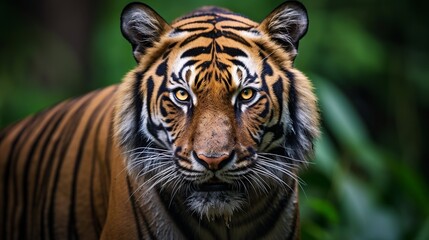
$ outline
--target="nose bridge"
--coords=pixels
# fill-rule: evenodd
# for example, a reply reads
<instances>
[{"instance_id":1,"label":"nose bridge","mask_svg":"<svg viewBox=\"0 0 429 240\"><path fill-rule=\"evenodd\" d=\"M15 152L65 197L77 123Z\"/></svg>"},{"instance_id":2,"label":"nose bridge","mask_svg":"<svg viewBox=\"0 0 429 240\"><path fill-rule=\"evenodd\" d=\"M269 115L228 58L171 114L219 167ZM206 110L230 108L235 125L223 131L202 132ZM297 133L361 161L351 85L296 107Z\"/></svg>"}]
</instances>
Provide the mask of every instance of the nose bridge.
<instances>
[{"instance_id":1,"label":"nose bridge","mask_svg":"<svg viewBox=\"0 0 429 240\"><path fill-rule=\"evenodd\" d=\"M219 157L222 155L229 154L233 149L234 130L232 120L230 115L225 109L221 109L213 105L204 104L206 105L200 107L198 116L196 119L196 127L193 139L194 151L198 154L202 154L208 157Z\"/></svg>"}]
</instances>

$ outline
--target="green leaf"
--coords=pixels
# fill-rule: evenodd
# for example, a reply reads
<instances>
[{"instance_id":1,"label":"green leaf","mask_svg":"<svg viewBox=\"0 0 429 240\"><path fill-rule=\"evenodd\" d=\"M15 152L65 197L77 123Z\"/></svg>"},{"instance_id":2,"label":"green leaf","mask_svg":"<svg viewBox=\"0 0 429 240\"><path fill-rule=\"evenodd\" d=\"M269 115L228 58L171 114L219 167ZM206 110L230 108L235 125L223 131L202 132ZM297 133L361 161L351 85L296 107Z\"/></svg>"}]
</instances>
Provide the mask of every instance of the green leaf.
<instances>
[{"instance_id":1,"label":"green leaf","mask_svg":"<svg viewBox=\"0 0 429 240\"><path fill-rule=\"evenodd\" d=\"M320 215L331 224L337 224L339 221L339 217L336 208L328 201L318 198L309 198L307 203L312 210Z\"/></svg>"}]
</instances>

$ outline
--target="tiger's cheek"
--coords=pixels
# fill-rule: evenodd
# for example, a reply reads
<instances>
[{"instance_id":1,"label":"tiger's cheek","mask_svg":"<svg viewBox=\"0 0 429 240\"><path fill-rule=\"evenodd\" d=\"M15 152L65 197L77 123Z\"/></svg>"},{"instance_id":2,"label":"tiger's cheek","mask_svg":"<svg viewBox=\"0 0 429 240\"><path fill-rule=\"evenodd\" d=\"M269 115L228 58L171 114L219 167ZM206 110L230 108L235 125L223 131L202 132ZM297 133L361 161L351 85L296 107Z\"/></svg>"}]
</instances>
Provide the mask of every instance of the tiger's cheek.
<instances>
[{"instance_id":1,"label":"tiger's cheek","mask_svg":"<svg viewBox=\"0 0 429 240\"><path fill-rule=\"evenodd\" d=\"M166 133L168 137L168 146L171 147L176 141L186 128L187 116L183 109L174 104L169 97L167 93L162 96L160 101L159 106L161 117L160 115L161 122Z\"/></svg>"},{"instance_id":2,"label":"tiger's cheek","mask_svg":"<svg viewBox=\"0 0 429 240\"><path fill-rule=\"evenodd\" d=\"M273 115L271 106L272 105L267 97L263 96L253 106L249 107L246 111L241 114L241 124L239 138L241 135L241 143L249 146L253 146L259 150L261 144L264 133L265 128L269 123L270 117Z\"/></svg>"}]
</instances>

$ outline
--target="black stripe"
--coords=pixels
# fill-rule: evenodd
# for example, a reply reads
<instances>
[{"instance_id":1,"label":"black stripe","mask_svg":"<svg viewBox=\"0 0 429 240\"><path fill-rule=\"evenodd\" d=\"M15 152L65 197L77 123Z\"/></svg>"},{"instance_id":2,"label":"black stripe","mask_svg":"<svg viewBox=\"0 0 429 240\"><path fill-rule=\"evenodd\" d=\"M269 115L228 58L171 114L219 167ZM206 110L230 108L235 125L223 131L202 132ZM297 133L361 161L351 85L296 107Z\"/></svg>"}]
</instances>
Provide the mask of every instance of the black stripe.
<instances>
[{"instance_id":1,"label":"black stripe","mask_svg":"<svg viewBox=\"0 0 429 240\"><path fill-rule=\"evenodd\" d=\"M165 88L166 80L162 81L162 84L159 89L155 94L154 89L154 82L152 77L148 77L150 78L147 81L147 109L148 109L146 113L148 114L147 121L147 129L153 139L155 139L157 143L164 145L162 141L156 136L158 136L158 132L156 131L162 131L164 130L162 125L157 126L157 125L153 123L152 118L151 110L150 110L152 95L154 95L159 96L161 91L166 91L166 86ZM146 141L144 136L142 135L140 131L140 127L135 129L136 133L135 132L136 138L135 145L136 147L143 146L147 146L148 142Z\"/></svg>"},{"instance_id":2,"label":"black stripe","mask_svg":"<svg viewBox=\"0 0 429 240\"><path fill-rule=\"evenodd\" d=\"M68 236L74 239L79 239L78 231L76 225L77 214L76 209L76 202L79 200L76 195L77 191L77 185L79 174L80 167L83 159L84 155L83 155L88 137L90 133L94 126L94 122L97 116L99 116L100 110L104 107L106 102L112 97L108 93L101 101L96 103L97 107L94 109L87 122L81 123L86 125L83 134L79 136L80 142L75 160L73 161L74 167L72 174L71 191L71 197L70 195L71 203L69 209ZM91 106L95 100L91 99L87 106ZM80 126L82 119L80 119L79 124Z\"/></svg>"},{"instance_id":3,"label":"black stripe","mask_svg":"<svg viewBox=\"0 0 429 240\"><path fill-rule=\"evenodd\" d=\"M288 240L294 240L295 238L296 233L298 229L298 219L299 221L298 217L299 215L298 206L296 206L294 217L292 221L293 224L292 224L290 229L292 230L290 233Z\"/></svg>"},{"instance_id":4,"label":"black stripe","mask_svg":"<svg viewBox=\"0 0 429 240\"><path fill-rule=\"evenodd\" d=\"M230 31L220 30L216 29L208 32L204 32L196 35L194 36L209 38L216 40L218 38L223 37L228 38L232 40L240 43L245 45L249 47L251 47L251 45L246 39L239 35Z\"/></svg>"},{"instance_id":5,"label":"black stripe","mask_svg":"<svg viewBox=\"0 0 429 240\"><path fill-rule=\"evenodd\" d=\"M238 23L246 25L250 27L254 27L254 26L247 23L234 18L224 17L220 17L216 18L217 22L226 21L230 21L236 23ZM244 16L239 14L233 13L229 14L229 15L242 17L245 18Z\"/></svg>"},{"instance_id":6,"label":"black stripe","mask_svg":"<svg viewBox=\"0 0 429 240\"><path fill-rule=\"evenodd\" d=\"M269 210L274 209L270 206L267 207L267 205L274 205L277 201L278 196L279 198L279 193L278 189L272 189L274 190L270 193L258 198L257 201L261 201L260 202L256 202L255 205L259 205L259 203L262 202L263 207L259 208L256 208L256 207L252 205L252 209L248 212L247 212L245 216L239 219L237 219L232 223L236 226L251 225L255 222L255 219L262 219L269 215L271 212L267 210ZM253 235L254 233L249 231L249 235ZM257 231L257 228L253 230ZM247 239L249 238L245 238L243 239ZM257 196L259 195L254 195Z\"/></svg>"},{"instance_id":7,"label":"black stripe","mask_svg":"<svg viewBox=\"0 0 429 240\"><path fill-rule=\"evenodd\" d=\"M13 128L14 130L16 126L20 123L22 122L17 122L12 124L11 124L8 126L0 130L0 143L4 142L3 141L8 135Z\"/></svg>"},{"instance_id":8,"label":"black stripe","mask_svg":"<svg viewBox=\"0 0 429 240\"><path fill-rule=\"evenodd\" d=\"M55 217L55 213L56 211L55 206L57 190L60 179L60 175L65 158L66 160L66 155L69 150L70 143L73 139L77 129L79 125L83 115L88 106L88 104L92 99L95 92L87 95L80 99L81 103L77 110L74 112L72 116L68 121L64 128L64 133L62 136L59 148L60 153L58 158L53 158L59 161L55 169L53 179L53 185L51 189L51 193L48 210L48 231L50 239L55 239L55 232L56 228L54 227L56 222ZM78 236L70 235L68 236L73 239Z\"/></svg>"},{"instance_id":9,"label":"black stripe","mask_svg":"<svg viewBox=\"0 0 429 240\"><path fill-rule=\"evenodd\" d=\"M279 220L285 213L286 212L286 208L290 202L294 199L292 197L294 189L295 188L289 187L286 192L282 193L280 193L280 199L277 200L279 201L274 202L270 201L271 203L272 204L266 207L273 209L270 211L267 211L267 213L263 214L264 218L264 223L263 227L257 228L257 230L252 234L252 238L259 239L263 239L266 234L272 231L276 224ZM272 205L276 205L275 209L274 210ZM287 210L288 213L290 211L288 210Z\"/></svg>"},{"instance_id":10,"label":"black stripe","mask_svg":"<svg viewBox=\"0 0 429 240\"><path fill-rule=\"evenodd\" d=\"M200 69L200 72L205 70L210 67L213 61L214 60L207 60L209 61L205 61L201 63L196 66L196 69ZM210 80L212 76L213 72L211 71L207 72L205 72L204 78L201 78L205 80Z\"/></svg>"},{"instance_id":11,"label":"black stripe","mask_svg":"<svg viewBox=\"0 0 429 240\"><path fill-rule=\"evenodd\" d=\"M287 129L285 142L285 146L286 146L291 149L294 149L292 158L300 158L297 153L301 148L298 146L299 144L297 137L297 135L300 131L299 124L297 117L297 104L298 99L296 95L295 77L294 77L293 73L290 72L286 70L284 70L288 78L289 82L288 106L288 108L291 124L291 129L290 127Z\"/></svg>"},{"instance_id":12,"label":"black stripe","mask_svg":"<svg viewBox=\"0 0 429 240\"><path fill-rule=\"evenodd\" d=\"M165 60L160 63L162 64L159 64L156 70L156 74L159 76L165 76L167 74L168 68L168 59Z\"/></svg>"},{"instance_id":13,"label":"black stripe","mask_svg":"<svg viewBox=\"0 0 429 240\"><path fill-rule=\"evenodd\" d=\"M239 35L230 31L222 31L222 36L233 40L242 44L248 47L251 47L251 44L245 39Z\"/></svg>"},{"instance_id":14,"label":"black stripe","mask_svg":"<svg viewBox=\"0 0 429 240\"><path fill-rule=\"evenodd\" d=\"M283 95L284 91L283 80L280 76L279 78L272 86L273 92L276 97L277 101L279 105L279 117L281 117L283 112Z\"/></svg>"},{"instance_id":15,"label":"black stripe","mask_svg":"<svg viewBox=\"0 0 429 240\"><path fill-rule=\"evenodd\" d=\"M172 84L176 83L180 85L186 86L187 84L187 82L183 79L180 77L182 72L183 68L182 68L179 73L179 75L175 74L174 71L171 75L171 77L169 81L169 82L174 83Z\"/></svg>"},{"instance_id":16,"label":"black stripe","mask_svg":"<svg viewBox=\"0 0 429 240\"><path fill-rule=\"evenodd\" d=\"M110 163L112 162L113 139L114 133L113 134L114 129L113 124L113 120L111 120L110 123L109 130L109 134L108 134L106 147L103 164L105 164L105 178L101 178L102 180L101 182L104 187L105 191L105 198L104 196L105 201L104 201L106 204L104 209L107 209L108 207L109 196L110 190L111 169L111 167Z\"/></svg>"},{"instance_id":17,"label":"black stripe","mask_svg":"<svg viewBox=\"0 0 429 240\"><path fill-rule=\"evenodd\" d=\"M58 131L58 127L63 120L64 116L68 113L69 107L75 103L77 99L70 100L72 101L65 102L65 105L61 106L55 115L58 118L53 127L47 135L48 136L43 144L39 156L35 159L39 159L37 168L35 172L36 174L35 180L38 187L34 189L33 196L33 219L40 223L38 228L40 231L40 239L45 239L45 220L43 212L45 208L47 196L47 191L49 187L48 181L52 172L51 171L53 164L52 160L54 159L55 154L58 149L59 139L53 141L52 137L54 133ZM47 158L47 162L43 172L42 174L43 160L48 153L49 155ZM51 146L51 153L46 152L49 146ZM43 177L39 180L39 176ZM37 213L36 209L37 210L41 213Z\"/></svg>"},{"instance_id":18,"label":"black stripe","mask_svg":"<svg viewBox=\"0 0 429 240\"><path fill-rule=\"evenodd\" d=\"M143 231L140 225L139 219L138 219L136 202L133 192L134 191L131 186L130 180L128 176L128 174L126 178L127 182L127 186L129 198L130 204L131 202L131 207L134 219L134 223L136 227L138 238L139 239L144 239L143 236ZM153 239L154 239L154 237L150 238ZM148 231L149 233L151 232L149 231Z\"/></svg>"},{"instance_id":19,"label":"black stripe","mask_svg":"<svg viewBox=\"0 0 429 240\"><path fill-rule=\"evenodd\" d=\"M260 112L258 116L261 118L265 118L271 111L269 110L271 110L270 105L270 101L266 95L262 96L261 97L257 102L259 104L264 99L266 99L266 101L264 105L264 108L262 112ZM254 119L256 120L259 118Z\"/></svg>"},{"instance_id":20,"label":"black stripe","mask_svg":"<svg viewBox=\"0 0 429 240\"><path fill-rule=\"evenodd\" d=\"M23 126L19 125L20 129L21 128L19 132L12 142L11 146L12 146L9 152L7 159L6 165L4 171L3 183L3 187L4 193L3 191L4 206L3 204L4 213L2 223L3 223L0 230L4 233L4 236L10 236L8 233L9 228L7 223L12 224L14 223L7 217L9 216L8 212L14 212L9 205L9 199L10 195L9 191L9 187L11 187L10 176L12 172L13 163L14 157L18 142L21 140L22 135L26 133L24 130L33 123L30 118ZM1 154L6 154L5 152Z\"/></svg>"},{"instance_id":21,"label":"black stripe","mask_svg":"<svg viewBox=\"0 0 429 240\"><path fill-rule=\"evenodd\" d=\"M134 91L133 102L135 117L134 121L136 134L137 133L141 125L141 115L143 108L143 99L141 91L141 87L143 75L141 72L137 72L135 75L134 85L133 89Z\"/></svg>"},{"instance_id":22,"label":"black stripe","mask_svg":"<svg viewBox=\"0 0 429 240\"><path fill-rule=\"evenodd\" d=\"M152 77L149 77L149 78L146 82L147 93L146 98L147 111L148 117L147 126L148 132L149 130L152 135L156 136L156 131L155 133L151 132L152 127L150 124L154 125L153 124L151 120L152 116L150 108L151 104L152 95L154 94L154 82ZM138 131L138 129L135 130Z\"/></svg>"},{"instance_id":23,"label":"black stripe","mask_svg":"<svg viewBox=\"0 0 429 240\"><path fill-rule=\"evenodd\" d=\"M259 56L263 61L263 68L261 73L261 77L262 77L264 81L266 81L265 78L268 74L268 76L272 76L273 75L273 71L272 67L268 63L268 56L261 51L259 51Z\"/></svg>"},{"instance_id":24,"label":"black stripe","mask_svg":"<svg viewBox=\"0 0 429 240\"><path fill-rule=\"evenodd\" d=\"M247 66L241 61L240 61L236 59L232 59L229 61L235 65L240 66L246 69L247 71L245 72L248 72Z\"/></svg>"},{"instance_id":25,"label":"black stripe","mask_svg":"<svg viewBox=\"0 0 429 240\"><path fill-rule=\"evenodd\" d=\"M281 119L283 111L283 93L284 89L283 85L283 81L280 77L272 86L273 91L278 101L279 105L279 121L274 125L270 127L266 127L265 129L265 133L269 132L273 134L273 137L271 142L274 142L279 139L284 137L284 124ZM280 155L284 155L285 153L283 148L279 153ZM274 114L270 117L273 118ZM268 120L272 122L272 119Z\"/></svg>"},{"instance_id":26,"label":"black stripe","mask_svg":"<svg viewBox=\"0 0 429 240\"><path fill-rule=\"evenodd\" d=\"M165 212L169 214L170 218L174 220L173 222L177 225L177 229L179 229L186 239L195 239L195 232L199 229L206 226L202 226L203 221L199 221L198 226L194 228L190 228L189 226L192 220L189 220L183 217L189 214L189 209L184 209L185 205L185 200L177 197L177 196L173 199L171 199L171 195L165 191L160 191L158 188L157 191L160 195L161 202L165 210ZM213 239L222 239L215 230L212 234L212 236L217 236Z\"/></svg>"},{"instance_id":27,"label":"black stripe","mask_svg":"<svg viewBox=\"0 0 429 240\"><path fill-rule=\"evenodd\" d=\"M202 20L194 21L186 23L183 24L176 27L176 29L180 31L181 30L185 30L187 29L182 29L186 26L198 24L212 24L213 26L213 22L214 18L210 18L212 19L208 19ZM191 16L191 18L193 17L197 17L195 16ZM198 16L202 16L204 15L200 15ZM216 15L212 15L210 16L214 16ZM185 19L187 18L182 18ZM181 18L180 20L182 20Z\"/></svg>"},{"instance_id":28,"label":"black stripe","mask_svg":"<svg viewBox=\"0 0 429 240\"><path fill-rule=\"evenodd\" d=\"M254 27L252 25L248 25L250 24L244 22L237 19L224 16L220 16L216 17L216 23L226 21L230 21L236 23L240 23L246 25L250 27ZM243 17L242 15L233 13L228 14L234 16L238 16Z\"/></svg>"},{"instance_id":29,"label":"black stripe","mask_svg":"<svg viewBox=\"0 0 429 240\"><path fill-rule=\"evenodd\" d=\"M255 30L253 26L245 27L229 26L222 26L222 29L232 29L238 31L247 31L255 33L258 33L259 35L259 31Z\"/></svg>"},{"instance_id":30,"label":"black stripe","mask_svg":"<svg viewBox=\"0 0 429 240\"><path fill-rule=\"evenodd\" d=\"M285 209L292 200L293 202L292 191L293 193L292 187L288 190L287 194L283 195L278 204L277 211L274 211L273 213L268 220L268 222L267 222L269 227L265 229L266 231L267 232L268 232L274 228L276 224L277 221L284 215L286 210ZM291 210L289 209L286 211L288 212ZM293 210L296 211L296 209Z\"/></svg>"},{"instance_id":31,"label":"black stripe","mask_svg":"<svg viewBox=\"0 0 429 240\"><path fill-rule=\"evenodd\" d=\"M197 39L201 37L216 39L220 37L224 37L230 39L234 41L242 44L248 47L251 47L251 44L244 38L237 34L230 31L220 30L216 29L208 32L201 32L203 33L193 35L185 39L180 45L180 47L183 47Z\"/></svg>"},{"instance_id":32,"label":"black stripe","mask_svg":"<svg viewBox=\"0 0 429 240\"><path fill-rule=\"evenodd\" d=\"M181 48L187 45L200 37L200 35L199 34L195 34L195 35L190 36L185 39L179 46Z\"/></svg>"},{"instance_id":33,"label":"black stripe","mask_svg":"<svg viewBox=\"0 0 429 240\"><path fill-rule=\"evenodd\" d=\"M289 94L288 107L290 115L294 129L298 128L297 127L296 115L297 109L297 100L295 82L295 78L292 72L286 71L286 74L288 78L290 83L289 88Z\"/></svg>"},{"instance_id":34,"label":"black stripe","mask_svg":"<svg viewBox=\"0 0 429 240\"><path fill-rule=\"evenodd\" d=\"M53 145L51 141L52 146L52 150L49 155L48 160L48 164L46 165L46 169L42 179L42 184L39 185L42 186L40 190L40 199L41 200L37 201L41 203L40 212L41 219L40 222L40 228L41 230L40 235L40 239L45 239L45 235L49 237L48 232L52 227L50 227L44 223L48 220L47 218L49 213L45 213L50 209L46 208L48 195L49 194L48 189L49 191L49 181L51 178L51 174L53 174L54 173L50 170L54 167L53 166L56 154L60 151L59 147L60 141L60 139L58 139L53 142ZM66 129L64 127L63 130L60 134L61 134L62 136Z\"/></svg>"},{"instance_id":35,"label":"black stripe","mask_svg":"<svg viewBox=\"0 0 429 240\"><path fill-rule=\"evenodd\" d=\"M7 135L9 129L7 128L5 129L1 129L0 132L0 144L1 144L3 140L4 140Z\"/></svg>"},{"instance_id":36,"label":"black stripe","mask_svg":"<svg viewBox=\"0 0 429 240\"><path fill-rule=\"evenodd\" d=\"M27 201L22 198L22 188L18 187L19 179L21 179L21 174L18 173L22 170L20 166L18 167L19 163L25 159L25 156L20 157L26 152L22 150L29 142L27 141L33 133L32 131L25 131L22 136L22 140L16 145L18 145L16 149L16 154L14 154L10 160L12 161L13 184L14 188L13 194L14 198L14 204L15 208L14 208L12 216L9 220L14 226L19 225L22 215L19 213L22 213L20 207L21 201ZM44 113L42 112L38 113L32 118L31 123L27 128L30 129L37 128L41 121L42 120L40 116ZM15 238L14 234L20 235L22 231L25 231L25 229L20 229L19 231L15 231L11 233L11 238Z\"/></svg>"},{"instance_id":37,"label":"black stripe","mask_svg":"<svg viewBox=\"0 0 429 240\"><path fill-rule=\"evenodd\" d=\"M43 121L46 117L46 115L39 116L40 124L33 126L38 129L42 128L37 134L36 139L32 140L32 144L30 149L25 160L23 170L23 179L21 188L22 196L22 211L18 213L19 224L18 224L20 231L18 231L18 239L20 239L21 234L26 234L31 237L32 228L33 226L29 218L32 215L27 215L29 210L28 209L28 201L33 201L33 207L36 199L28 197L29 193L28 187L31 181L33 181L36 179L29 181L30 169L32 165L40 162L40 160L34 157L36 149L40 146L41 137L45 136L48 131L48 128L52 126L52 124L55 119L55 114L54 114L42 125ZM26 129L32 134L37 132L32 130L34 129ZM37 188L37 185L34 187Z\"/></svg>"},{"instance_id":38,"label":"black stripe","mask_svg":"<svg viewBox=\"0 0 429 240\"><path fill-rule=\"evenodd\" d=\"M192 28L177 28L173 30L171 34L175 34L183 32L188 32L199 31L203 31L208 29L210 28L204 27L196 27ZM203 23L205 23L204 21Z\"/></svg>"},{"instance_id":39,"label":"black stripe","mask_svg":"<svg viewBox=\"0 0 429 240\"><path fill-rule=\"evenodd\" d=\"M197 56L203 54L209 54L211 52L212 48L212 44L207 45L209 46L199 47L192 48L184 52L180 57L180 58L191 57Z\"/></svg>"},{"instance_id":40,"label":"black stripe","mask_svg":"<svg viewBox=\"0 0 429 240\"><path fill-rule=\"evenodd\" d=\"M50 171L45 171L45 174L42 174L42 169L44 162L45 157L48 153L47 152L48 147L52 144L52 138L53 134L57 131L59 126L67 112L69 105L73 104L74 100L67 102L55 111L53 118L53 122L48 125L50 125L50 129L46 131L44 141L39 143L40 149L39 154L33 158L38 160L32 164L36 164L35 176L33 180L35 181L35 186L33 190L32 197L33 202L32 207L31 217L35 220L35 222L39 221L39 218L35 216L41 216L37 212L40 208L42 201L39 201L44 193L45 193L48 186L45 184L46 180L44 181L42 180L49 175ZM32 228L37 228L40 232L42 230L39 225L36 227L36 224L30 224ZM46 169L50 169L52 164L46 164ZM35 233L31 236L36 236ZM41 179L40 176L44 176Z\"/></svg>"},{"instance_id":41,"label":"black stripe","mask_svg":"<svg viewBox=\"0 0 429 240\"><path fill-rule=\"evenodd\" d=\"M227 54L233 57L248 57L248 55L243 51L238 48L226 47L225 45L222 52Z\"/></svg>"},{"instance_id":42,"label":"black stripe","mask_svg":"<svg viewBox=\"0 0 429 240\"><path fill-rule=\"evenodd\" d=\"M96 210L97 208L94 201L95 197L94 196L95 193L94 188L95 182L94 182L96 167L97 159L99 159L95 151L99 149L99 142L102 138L99 138L103 120L105 120L108 112L105 108L102 114L97 123L95 123L96 129L94 134L93 143L94 149L93 154L91 158L92 159L90 173L90 198L91 210L95 232L98 237L101 235L102 225L103 225L99 220ZM102 176L102 169L100 169L100 165L98 165L99 179L98 178L100 186L104 180ZM111 148L107 143L105 148ZM102 188L102 190L108 190L103 188ZM110 136L107 137L110 139ZM106 157L108 156L103 156Z\"/></svg>"},{"instance_id":43,"label":"black stripe","mask_svg":"<svg viewBox=\"0 0 429 240\"><path fill-rule=\"evenodd\" d=\"M256 144L257 145L259 145L261 141L261 139L257 138L255 138L253 133L252 133L251 129L247 128L246 129L249 135Z\"/></svg>"},{"instance_id":44,"label":"black stripe","mask_svg":"<svg viewBox=\"0 0 429 240\"><path fill-rule=\"evenodd\" d=\"M195 24L204 23L213 24L225 21L229 21L237 23L240 23L249 26L253 27L252 26L244 22L237 19L224 16L220 16L218 13L226 14L227 15L231 15L232 17L236 16L243 17L242 15L231 12L222 11L218 12L203 12L194 14L180 18L179 21L185 20L188 19L202 17L204 16L209 17L214 17L209 19L189 22L178 26L177 28L182 28L183 26Z\"/></svg>"},{"instance_id":45,"label":"black stripe","mask_svg":"<svg viewBox=\"0 0 429 240\"><path fill-rule=\"evenodd\" d=\"M193 65L199 61L195 60L188 60L183 66L181 72L185 67Z\"/></svg>"},{"instance_id":46,"label":"black stripe","mask_svg":"<svg viewBox=\"0 0 429 240\"><path fill-rule=\"evenodd\" d=\"M264 53L261 52L267 52L267 48L265 47L263 43L257 42L254 43L258 46L258 47L260 50L259 54L260 56Z\"/></svg>"},{"instance_id":47,"label":"black stripe","mask_svg":"<svg viewBox=\"0 0 429 240\"><path fill-rule=\"evenodd\" d=\"M165 50L162 56L162 59L166 59L170 54L175 45L177 45L177 42L172 42L174 43L170 43L167 47L167 48L166 52Z\"/></svg>"},{"instance_id":48,"label":"black stripe","mask_svg":"<svg viewBox=\"0 0 429 240\"><path fill-rule=\"evenodd\" d=\"M144 72L138 72L135 76L135 80L133 88L133 103L132 105L133 109L127 109L134 114L134 125L131 133L127 133L128 136L131 136L130 139L121 139L121 145L142 146L147 146L147 141L141 132L142 121L141 117L143 109L143 96L141 90L142 81L144 77ZM148 86L148 90L147 88L148 95L152 94L153 86ZM147 106L150 107L150 98L147 98L148 103ZM152 81L151 77L146 81ZM126 147L129 148L130 146Z\"/></svg>"}]
</instances>

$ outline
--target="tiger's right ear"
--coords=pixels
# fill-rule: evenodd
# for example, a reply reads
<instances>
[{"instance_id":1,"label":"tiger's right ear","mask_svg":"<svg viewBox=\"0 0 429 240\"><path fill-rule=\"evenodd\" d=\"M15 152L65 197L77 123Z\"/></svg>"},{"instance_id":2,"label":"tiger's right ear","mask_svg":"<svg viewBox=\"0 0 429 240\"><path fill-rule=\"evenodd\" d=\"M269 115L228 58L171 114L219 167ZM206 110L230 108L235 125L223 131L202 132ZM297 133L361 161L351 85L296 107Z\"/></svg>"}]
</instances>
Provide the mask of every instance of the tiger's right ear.
<instances>
[{"instance_id":1,"label":"tiger's right ear","mask_svg":"<svg viewBox=\"0 0 429 240\"><path fill-rule=\"evenodd\" d=\"M157 13L151 8L143 3L139 3L135 2L127 5L123 10L121 16L121 31L124 37L131 43L133 51L134 56L137 62L139 62L141 57L145 52L146 50L154 45L154 43L158 42L162 34L171 29L167 22Z\"/></svg>"},{"instance_id":2,"label":"tiger's right ear","mask_svg":"<svg viewBox=\"0 0 429 240\"><path fill-rule=\"evenodd\" d=\"M263 21L260 25L259 28L268 33L272 40L273 40L281 46L290 53L293 60L297 54L297 52L299 41L307 32L308 24L309 21L306 9L303 4L297 1L286 1L270 13Z\"/></svg>"}]
</instances>

